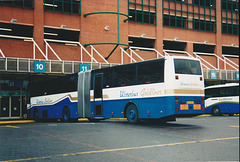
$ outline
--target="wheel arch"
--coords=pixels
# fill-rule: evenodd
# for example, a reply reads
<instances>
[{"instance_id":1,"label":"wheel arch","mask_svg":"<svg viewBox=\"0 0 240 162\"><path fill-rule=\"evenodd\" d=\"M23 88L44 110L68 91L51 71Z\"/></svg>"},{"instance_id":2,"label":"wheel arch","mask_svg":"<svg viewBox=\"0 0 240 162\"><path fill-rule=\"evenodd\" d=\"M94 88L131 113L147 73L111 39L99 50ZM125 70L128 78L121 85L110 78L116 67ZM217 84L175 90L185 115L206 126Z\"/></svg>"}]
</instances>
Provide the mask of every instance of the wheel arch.
<instances>
[{"instance_id":1,"label":"wheel arch","mask_svg":"<svg viewBox=\"0 0 240 162\"><path fill-rule=\"evenodd\" d=\"M133 102L129 102L125 105L124 112L124 118L128 117L126 115L127 108L131 105L135 105L138 111L138 115L139 117L139 112L137 104Z\"/></svg>"},{"instance_id":2,"label":"wheel arch","mask_svg":"<svg viewBox=\"0 0 240 162\"><path fill-rule=\"evenodd\" d=\"M68 112L69 114L69 119L68 120L72 119L71 118L71 113L70 109L68 105L64 105L62 111L62 121L66 121L66 119L64 119L64 115L66 115L63 113Z\"/></svg>"},{"instance_id":3,"label":"wheel arch","mask_svg":"<svg viewBox=\"0 0 240 162\"><path fill-rule=\"evenodd\" d=\"M215 116L219 116L222 115L222 111L220 107L221 106L215 105L213 106L212 106L211 110L211 114ZM214 112L217 108L219 110L220 111L216 113Z\"/></svg>"},{"instance_id":4,"label":"wheel arch","mask_svg":"<svg viewBox=\"0 0 240 162\"><path fill-rule=\"evenodd\" d=\"M63 107L63 111L65 109L69 109L70 110L68 105L64 105Z\"/></svg>"}]
</instances>

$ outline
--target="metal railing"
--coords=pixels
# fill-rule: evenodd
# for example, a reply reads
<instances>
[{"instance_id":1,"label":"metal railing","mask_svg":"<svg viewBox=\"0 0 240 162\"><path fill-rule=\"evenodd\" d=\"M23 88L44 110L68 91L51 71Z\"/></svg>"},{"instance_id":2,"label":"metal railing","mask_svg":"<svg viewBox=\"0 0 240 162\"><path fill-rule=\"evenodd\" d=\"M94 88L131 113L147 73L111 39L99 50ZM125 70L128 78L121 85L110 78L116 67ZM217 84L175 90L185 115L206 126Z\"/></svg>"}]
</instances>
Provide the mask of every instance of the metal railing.
<instances>
[{"instance_id":1,"label":"metal railing","mask_svg":"<svg viewBox=\"0 0 240 162\"><path fill-rule=\"evenodd\" d=\"M217 72L215 73L217 74L215 79L213 80L237 80L237 72L239 71L233 70L213 70ZM212 79L211 76L211 72L212 70L210 69L203 69L204 79L210 80Z\"/></svg>"},{"instance_id":2,"label":"metal railing","mask_svg":"<svg viewBox=\"0 0 240 162\"><path fill-rule=\"evenodd\" d=\"M52 40L46 39L44 40L46 47L45 54L33 39L33 38L13 36L1 35L0 36L1 37L18 39L33 43L33 58L21 58L7 57L0 48L0 53L2 57L0 57L0 71L17 72L27 72L34 73L34 61L45 61L45 73L61 73L66 74L75 73L80 71L80 64L85 63L89 64L90 69L96 69L106 67L110 67L119 64L115 64L109 63L91 44L90 47L91 52L89 53L80 42L63 41L57 40ZM167 50L163 50L165 56L171 55L168 53L181 53L185 54L190 57L193 57L194 56L200 59L204 68L204 75L205 79L211 79L211 70L215 70L217 73L217 79L230 80L235 80L237 71L239 71L239 65L230 60L227 55L223 55L223 58L220 57L213 53L206 53L194 52L193 56L188 53L189 52L183 51ZM48 42L63 43L66 45L80 46L80 61L63 61L50 45ZM136 51L140 50L151 51L156 52L156 58L165 57L155 49L151 48L133 47L129 47L130 54L125 51L122 47L120 47L121 53L121 64L124 64L124 55L130 58L130 62L137 62L136 58L141 61L145 61ZM217 58L217 67L214 66L200 56L198 55L208 55L213 56ZM49 50L56 56L57 60L49 60ZM88 62L83 60L83 53L85 53L92 59ZM44 58L45 59L36 59L36 53L37 49ZM104 63L100 63L94 58L94 54L98 55ZM224 70L220 70L220 61L224 62ZM234 69L235 70L227 70L227 65ZM238 58L238 56L233 56ZM232 55L229 57L233 57Z\"/></svg>"},{"instance_id":3,"label":"metal railing","mask_svg":"<svg viewBox=\"0 0 240 162\"><path fill-rule=\"evenodd\" d=\"M164 57L165 56L161 54L160 52L153 48L149 48L139 47L135 47L131 46L130 48L129 46L130 52L136 53L134 54L139 55L134 51L132 50L136 49L134 50L139 50L152 51L156 53L156 58ZM169 55L167 54L164 55L167 56Z\"/></svg>"},{"instance_id":4,"label":"metal railing","mask_svg":"<svg viewBox=\"0 0 240 162\"><path fill-rule=\"evenodd\" d=\"M121 64L124 64L124 54L130 58L130 63L137 62L134 58L130 55L121 47L120 46L121 54Z\"/></svg>"},{"instance_id":5,"label":"metal railing","mask_svg":"<svg viewBox=\"0 0 240 162\"><path fill-rule=\"evenodd\" d=\"M238 68L237 68L233 65L231 64L232 62L230 59L231 63L227 62L226 59L223 59L214 53L208 53L194 52L193 54L198 58L205 62L206 63L214 69L216 70L220 70L220 62L221 60L224 64L224 70L227 70L227 65L238 71L240 69ZM202 55L213 56L217 58L217 67L214 66L207 61L198 55ZM209 68L207 67L207 69L211 69ZM236 65L238 66L237 63Z\"/></svg>"},{"instance_id":6,"label":"metal railing","mask_svg":"<svg viewBox=\"0 0 240 162\"><path fill-rule=\"evenodd\" d=\"M239 69L239 65L234 62L226 57L234 57L239 59L239 56L232 55L228 55L224 54L222 56L226 62L228 61L234 66L238 69Z\"/></svg>"},{"instance_id":7,"label":"metal railing","mask_svg":"<svg viewBox=\"0 0 240 162\"><path fill-rule=\"evenodd\" d=\"M218 69L207 61L195 53L193 53L195 55L196 58L199 58L201 61L203 66L204 65L204 66L206 69L214 69L217 70ZM206 64L203 64L206 63ZM209 68L210 65L210 68ZM203 62L205 62L203 63ZM206 64L208 64L206 65ZM208 65L208 66L207 65Z\"/></svg>"},{"instance_id":8,"label":"metal railing","mask_svg":"<svg viewBox=\"0 0 240 162\"><path fill-rule=\"evenodd\" d=\"M45 59L48 60L47 56L45 55L38 45L34 40L33 38L27 37L14 36L8 35L0 35L0 37L14 39L22 40L26 42L32 42L33 44L33 59L37 58L36 57L36 51L38 50ZM4 58L3 52L2 54L2 50L0 53L1 53Z\"/></svg>"},{"instance_id":9,"label":"metal railing","mask_svg":"<svg viewBox=\"0 0 240 162\"><path fill-rule=\"evenodd\" d=\"M89 64L90 70L95 69L117 65L118 64L113 64L108 62L93 46L89 46L91 47L91 54L85 49L83 45L80 44L80 42L65 41L57 40L44 39L45 47L45 54L38 45L33 39L33 38L26 37L22 37L6 35L0 35L0 37L21 40L25 42L29 42L33 44L32 54L32 58L24 58L6 57L1 49L0 48L0 53L2 57L0 57L0 71L15 72L34 72L34 62L37 61L44 61L45 63L45 73L63 73L65 74L79 72L80 70L80 64L84 63ZM66 61L62 60L59 56L54 50L48 42L63 43L66 45L70 45L79 46L80 48L80 61ZM57 59L55 60L49 60L49 51L51 51ZM83 53L87 54L91 59L90 61L83 61ZM45 59L36 59L36 53L37 49L40 53L44 58ZM102 59L104 63L100 63L94 58L94 54L96 54Z\"/></svg>"},{"instance_id":10,"label":"metal railing","mask_svg":"<svg viewBox=\"0 0 240 162\"><path fill-rule=\"evenodd\" d=\"M5 56L0 48L0 55L1 53L2 57L6 57Z\"/></svg>"},{"instance_id":11,"label":"metal railing","mask_svg":"<svg viewBox=\"0 0 240 162\"><path fill-rule=\"evenodd\" d=\"M34 68L34 61L42 61L40 60L33 59L29 58L18 58L4 57L0 57L0 73L1 71L14 72L20 72L35 73ZM45 73L66 74L70 74L75 73L80 71L80 64L84 63L91 64L91 62L71 61L48 60L47 60L43 60L45 63ZM221 80L236 80L236 75L238 71L234 70L215 70L217 74L216 79ZM118 64L96 63L92 63L92 66L89 66L91 70L93 69L97 69L114 66ZM205 79L211 79L211 73L212 69L203 69ZM133 61L136 62L136 61L137 60ZM123 49L122 52L124 51Z\"/></svg>"},{"instance_id":12,"label":"metal railing","mask_svg":"<svg viewBox=\"0 0 240 162\"><path fill-rule=\"evenodd\" d=\"M172 50L163 50L165 54L171 55L168 53L179 54L183 54L188 56L189 57L194 57L186 51L182 51ZM215 68L215 67L206 61L206 60L195 54L194 54L197 59L198 57L201 61L201 65L205 68L208 69L212 69L207 66L209 66L213 68L214 70Z\"/></svg>"},{"instance_id":13,"label":"metal railing","mask_svg":"<svg viewBox=\"0 0 240 162\"><path fill-rule=\"evenodd\" d=\"M170 50L163 50L163 51L167 57L168 56L171 55L168 53L172 53L177 54L175 53L180 54L184 54L190 57L194 57L186 51Z\"/></svg>"},{"instance_id":14,"label":"metal railing","mask_svg":"<svg viewBox=\"0 0 240 162\"><path fill-rule=\"evenodd\" d=\"M156 52L156 58L164 57L164 55L163 55L155 49L154 48L150 48L136 47L130 46L132 47L129 47L130 54L125 51L122 47L120 47L121 53L121 64L125 63L124 62L124 54L130 58L130 63L135 62L137 62L137 60L135 59L134 58L135 55L140 61L144 61L144 60L139 54L138 55L136 51L140 50L151 51Z\"/></svg>"},{"instance_id":15,"label":"metal railing","mask_svg":"<svg viewBox=\"0 0 240 162\"><path fill-rule=\"evenodd\" d=\"M48 57L48 50L49 48L58 59L59 61L63 61L62 60L59 56L50 45L48 42L55 43L64 43L65 45L78 46L80 47L80 61L83 62L84 62L83 59L83 54L85 53L91 58L90 65L91 69L92 68L94 61L95 63L99 63L96 59L95 57L94 59L94 53L98 55L101 59L103 61L107 64L109 64L109 62L94 48L91 44L90 48L91 52L90 54L83 45L79 42L70 41L54 40L48 39L44 39L44 41L46 45L46 54Z\"/></svg>"},{"instance_id":16,"label":"metal railing","mask_svg":"<svg viewBox=\"0 0 240 162\"><path fill-rule=\"evenodd\" d=\"M45 63L45 73L53 73L70 74L75 73L80 71L80 64L85 63L85 64L89 64L90 70L94 69L98 69L106 67L109 67L117 65L118 64L102 63L83 62L79 61L68 61L50 60L46 60L27 58L22 58L4 57L0 57L0 71L15 72L20 72L35 73L34 64L35 61L44 61Z\"/></svg>"},{"instance_id":17,"label":"metal railing","mask_svg":"<svg viewBox=\"0 0 240 162\"><path fill-rule=\"evenodd\" d=\"M99 56L100 56L105 63L109 64L109 63L97 50L91 45L90 45L92 58L94 53L94 52Z\"/></svg>"}]
</instances>

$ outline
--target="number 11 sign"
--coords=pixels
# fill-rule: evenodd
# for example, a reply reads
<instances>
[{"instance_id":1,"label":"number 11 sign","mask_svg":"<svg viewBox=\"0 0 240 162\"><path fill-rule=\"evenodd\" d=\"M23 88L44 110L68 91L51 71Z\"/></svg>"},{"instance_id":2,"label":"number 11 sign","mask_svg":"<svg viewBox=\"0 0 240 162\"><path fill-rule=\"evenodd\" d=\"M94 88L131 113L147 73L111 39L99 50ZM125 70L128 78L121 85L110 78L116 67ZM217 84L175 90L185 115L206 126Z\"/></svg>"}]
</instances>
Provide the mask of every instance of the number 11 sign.
<instances>
[{"instance_id":1,"label":"number 11 sign","mask_svg":"<svg viewBox=\"0 0 240 162\"><path fill-rule=\"evenodd\" d=\"M89 64L80 64L80 72L89 70Z\"/></svg>"}]
</instances>

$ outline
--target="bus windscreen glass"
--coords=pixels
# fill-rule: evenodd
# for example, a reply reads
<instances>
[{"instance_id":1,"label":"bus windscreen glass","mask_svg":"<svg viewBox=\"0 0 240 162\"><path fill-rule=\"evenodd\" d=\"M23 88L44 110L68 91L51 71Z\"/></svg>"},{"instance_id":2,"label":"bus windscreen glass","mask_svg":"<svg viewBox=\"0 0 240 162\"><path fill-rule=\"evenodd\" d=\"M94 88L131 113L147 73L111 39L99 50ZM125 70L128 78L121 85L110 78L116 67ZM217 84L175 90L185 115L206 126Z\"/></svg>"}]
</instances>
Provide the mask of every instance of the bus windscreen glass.
<instances>
[{"instance_id":1,"label":"bus windscreen glass","mask_svg":"<svg viewBox=\"0 0 240 162\"><path fill-rule=\"evenodd\" d=\"M174 59L175 71L176 74L187 74L198 75L202 75L200 63L201 62L193 60L181 59Z\"/></svg>"}]
</instances>

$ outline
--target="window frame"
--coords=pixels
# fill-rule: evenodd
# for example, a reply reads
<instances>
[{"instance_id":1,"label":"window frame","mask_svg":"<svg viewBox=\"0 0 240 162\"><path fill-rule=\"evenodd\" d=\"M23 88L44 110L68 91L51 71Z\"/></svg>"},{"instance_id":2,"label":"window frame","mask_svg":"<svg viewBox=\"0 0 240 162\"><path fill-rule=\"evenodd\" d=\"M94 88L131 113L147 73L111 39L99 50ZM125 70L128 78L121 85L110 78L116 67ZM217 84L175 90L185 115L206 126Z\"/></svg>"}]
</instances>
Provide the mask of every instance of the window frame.
<instances>
[{"instance_id":1,"label":"window frame","mask_svg":"<svg viewBox=\"0 0 240 162\"><path fill-rule=\"evenodd\" d=\"M180 74L195 75L202 75L201 66L200 62L196 60L179 59L178 59L176 57L174 60L174 70L175 74ZM198 69L197 70L195 73L191 70L193 69L192 65L187 68L186 66L188 65L178 62L175 61L181 61L181 62L183 61L185 63L189 62L191 64L195 63L193 62L197 62L200 63L196 66L194 66ZM181 65L185 65L181 67L178 66ZM181 69L182 69L182 71L178 71ZM197 67L198 66L200 67ZM187 70L189 71L186 71Z\"/></svg>"},{"instance_id":2,"label":"window frame","mask_svg":"<svg viewBox=\"0 0 240 162\"><path fill-rule=\"evenodd\" d=\"M213 5L201 5L201 3L195 3L194 0L192 1L186 0L182 1L178 0L164 0L162 1L163 5L163 26L166 26L180 28L186 29L199 30L199 29L194 28L195 19L199 20L204 21L205 26L209 23L209 24L214 26L209 29L205 27L204 29L199 31L216 32L216 0L211 0L212 3L213 1ZM175 19L175 23L171 26L171 19ZM177 22L179 20L182 21L180 26ZM169 21L170 22L165 22L165 21ZM170 4L171 1L171 6Z\"/></svg>"},{"instance_id":3,"label":"window frame","mask_svg":"<svg viewBox=\"0 0 240 162\"><path fill-rule=\"evenodd\" d=\"M128 0L128 15L133 17L129 18L129 22L134 22L148 24L156 25L157 23L156 19L157 11L157 7L156 0L147 0L148 3L146 4L145 5L143 0L142 1L141 3L137 3L137 1L135 0ZM131 6L134 6L134 8L131 8ZM155 4L150 4L153 3Z\"/></svg>"},{"instance_id":4,"label":"window frame","mask_svg":"<svg viewBox=\"0 0 240 162\"><path fill-rule=\"evenodd\" d=\"M14 7L18 7L25 8L34 9L34 0L9 0L7 1L0 1L0 5L5 5ZM22 5L21 3L22 1ZM31 5L28 5L29 4Z\"/></svg>"},{"instance_id":5,"label":"window frame","mask_svg":"<svg viewBox=\"0 0 240 162\"><path fill-rule=\"evenodd\" d=\"M232 1L226 0L221 0L221 17L222 33L224 34L239 35L239 2ZM225 11L225 15L224 13ZM229 7L230 6L232 7Z\"/></svg>"},{"instance_id":6,"label":"window frame","mask_svg":"<svg viewBox=\"0 0 240 162\"><path fill-rule=\"evenodd\" d=\"M226 97L237 96L239 96L239 86L232 86L228 87L223 87L213 88L205 89L205 99L210 98ZM229 93L229 90L234 90L232 91L233 93L234 94L225 93L224 95L224 92L228 91ZM211 92L210 94L208 93Z\"/></svg>"},{"instance_id":7,"label":"window frame","mask_svg":"<svg viewBox=\"0 0 240 162\"><path fill-rule=\"evenodd\" d=\"M129 86L146 84L159 83L161 83L165 81L165 59L159 59L150 61L135 63L131 64L121 65L118 66L101 69L97 69L93 71L92 76L92 80L94 75L99 73L103 73L103 88L111 88L125 86ZM151 68L154 63L163 63L160 65L164 68L160 69L163 70L160 72L162 76L161 75L161 80L156 81L150 80L149 80L146 82L140 82L139 79L139 71L141 71L139 67L143 65L149 64ZM114 71L119 68L125 69L126 71L130 68L128 67L132 67L136 69L136 73L134 77L135 79L136 80L130 83L116 84L115 85L114 75ZM93 85L91 85L91 89L93 89ZM106 82L106 77L108 80L108 82ZM149 73L149 72L147 73L152 74L154 73ZM154 68L152 69L156 69L158 68ZM93 84L92 82L91 84Z\"/></svg>"},{"instance_id":8,"label":"window frame","mask_svg":"<svg viewBox=\"0 0 240 162\"><path fill-rule=\"evenodd\" d=\"M81 0L78 1L74 0L44 0L44 10L47 11L52 11L65 13L81 15ZM71 8L70 11L67 11L66 8L66 4L68 7L67 9ZM78 11L75 11L75 8L78 7ZM58 7L59 6L61 7Z\"/></svg>"}]
</instances>

